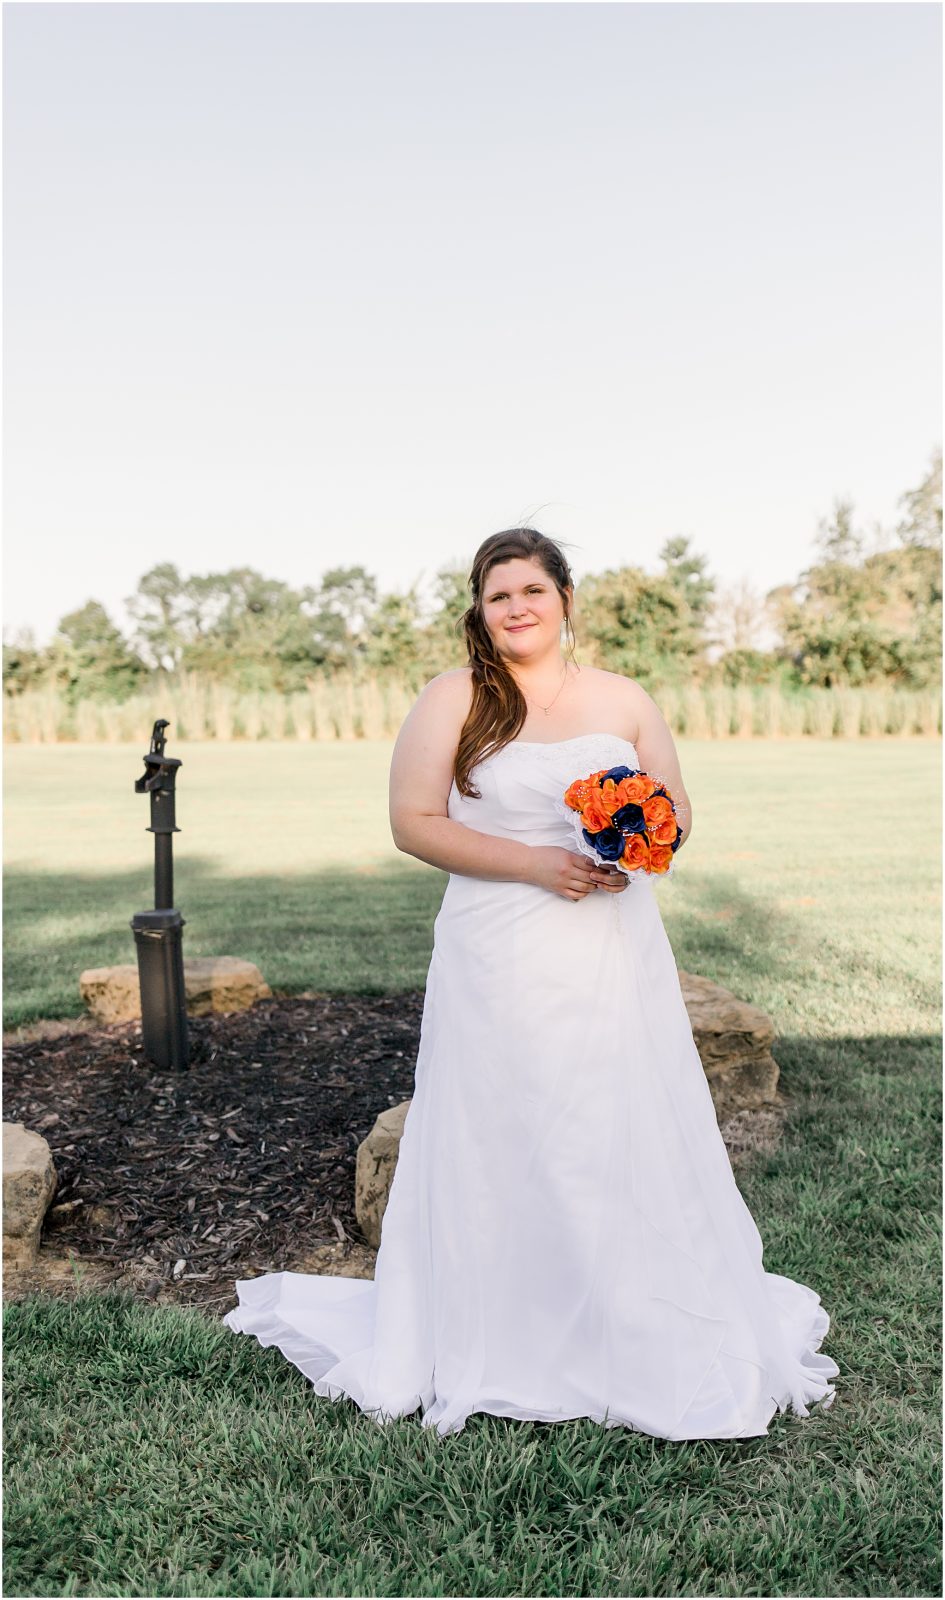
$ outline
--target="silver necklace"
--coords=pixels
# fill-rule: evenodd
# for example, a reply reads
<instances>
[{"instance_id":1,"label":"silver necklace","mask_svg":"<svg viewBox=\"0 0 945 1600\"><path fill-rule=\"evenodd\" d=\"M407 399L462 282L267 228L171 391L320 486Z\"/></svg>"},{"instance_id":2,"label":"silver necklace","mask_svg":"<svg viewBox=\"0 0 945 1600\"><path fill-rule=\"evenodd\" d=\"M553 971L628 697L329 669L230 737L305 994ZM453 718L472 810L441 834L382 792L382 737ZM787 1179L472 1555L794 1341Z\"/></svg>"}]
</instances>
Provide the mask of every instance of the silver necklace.
<instances>
[{"instance_id":1,"label":"silver necklace","mask_svg":"<svg viewBox=\"0 0 945 1600\"><path fill-rule=\"evenodd\" d=\"M567 664L565 661L564 670L564 676L557 692L552 701L547 707L541 706L537 701L532 702L530 697L526 694L526 699L540 707L547 716L551 708L560 694L567 676Z\"/></svg>"}]
</instances>

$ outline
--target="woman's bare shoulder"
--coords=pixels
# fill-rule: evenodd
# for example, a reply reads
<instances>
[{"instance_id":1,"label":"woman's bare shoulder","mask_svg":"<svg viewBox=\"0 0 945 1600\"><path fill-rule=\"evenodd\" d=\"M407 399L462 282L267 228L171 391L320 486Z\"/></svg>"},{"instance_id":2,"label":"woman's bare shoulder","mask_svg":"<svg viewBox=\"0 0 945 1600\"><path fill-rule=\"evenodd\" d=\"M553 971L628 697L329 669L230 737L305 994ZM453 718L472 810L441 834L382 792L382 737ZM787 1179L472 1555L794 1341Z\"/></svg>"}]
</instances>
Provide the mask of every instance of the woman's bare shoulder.
<instances>
[{"instance_id":1,"label":"woman's bare shoulder","mask_svg":"<svg viewBox=\"0 0 945 1600\"><path fill-rule=\"evenodd\" d=\"M419 698L426 704L434 704L447 723L455 722L458 736L472 705L473 690L472 667L465 666L447 670L436 675L425 684Z\"/></svg>"},{"instance_id":2,"label":"woman's bare shoulder","mask_svg":"<svg viewBox=\"0 0 945 1600\"><path fill-rule=\"evenodd\" d=\"M593 674L600 680L609 682L615 685L636 685L636 681L625 674L601 668L584 666L581 670L582 674Z\"/></svg>"},{"instance_id":3,"label":"woman's bare shoulder","mask_svg":"<svg viewBox=\"0 0 945 1600\"><path fill-rule=\"evenodd\" d=\"M648 693L638 681L627 675L603 669L595 669L602 680L606 680L613 688L615 693L623 697L625 703L639 704L650 700Z\"/></svg>"},{"instance_id":4,"label":"woman's bare shoulder","mask_svg":"<svg viewBox=\"0 0 945 1600\"><path fill-rule=\"evenodd\" d=\"M607 696L615 718L623 720L626 726L626 736L633 742L638 736L640 715L649 699L646 692L638 682L624 674L601 668L582 667L582 674L589 673L588 685L601 697Z\"/></svg>"},{"instance_id":5,"label":"woman's bare shoulder","mask_svg":"<svg viewBox=\"0 0 945 1600\"><path fill-rule=\"evenodd\" d=\"M442 696L451 696L461 702L464 698L471 703L472 687L472 669L469 665L456 668L445 670L430 679L425 688Z\"/></svg>"}]
</instances>

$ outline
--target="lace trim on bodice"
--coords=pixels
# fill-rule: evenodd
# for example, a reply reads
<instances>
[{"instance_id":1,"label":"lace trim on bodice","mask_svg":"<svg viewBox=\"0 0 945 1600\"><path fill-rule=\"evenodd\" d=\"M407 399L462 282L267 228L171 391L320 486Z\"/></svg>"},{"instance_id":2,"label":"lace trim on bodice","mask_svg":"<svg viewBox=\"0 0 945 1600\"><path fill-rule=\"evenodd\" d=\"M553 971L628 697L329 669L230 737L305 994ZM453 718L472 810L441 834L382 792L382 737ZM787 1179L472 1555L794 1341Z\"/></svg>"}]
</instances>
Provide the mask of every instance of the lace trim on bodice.
<instances>
[{"instance_id":1,"label":"lace trim on bodice","mask_svg":"<svg viewBox=\"0 0 945 1600\"><path fill-rule=\"evenodd\" d=\"M524 749L532 751L536 759L547 761L555 759L557 754L565 747L591 748L620 745L632 752L635 764L638 758L635 747L632 742L622 736L606 733L588 733L557 741L529 741L516 739L486 759L491 760L510 751ZM608 764L617 764L615 759Z\"/></svg>"}]
</instances>

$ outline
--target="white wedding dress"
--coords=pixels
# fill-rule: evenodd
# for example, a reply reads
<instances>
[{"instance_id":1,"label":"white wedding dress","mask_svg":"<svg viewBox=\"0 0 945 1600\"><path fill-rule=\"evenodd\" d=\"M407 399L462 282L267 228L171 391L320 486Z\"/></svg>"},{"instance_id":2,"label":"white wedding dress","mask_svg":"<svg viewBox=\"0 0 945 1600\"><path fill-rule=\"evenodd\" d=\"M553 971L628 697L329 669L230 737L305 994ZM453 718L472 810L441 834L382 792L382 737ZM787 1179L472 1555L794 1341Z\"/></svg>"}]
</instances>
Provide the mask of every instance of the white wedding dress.
<instances>
[{"instance_id":1,"label":"white wedding dress","mask_svg":"<svg viewBox=\"0 0 945 1600\"><path fill-rule=\"evenodd\" d=\"M553 1422L582 1416L672 1440L763 1436L774 1412L832 1403L838 1365L819 1351L830 1321L812 1289L763 1267L761 1237L734 1179L651 883L637 873L619 894L597 889L575 902L533 885L453 874L436 918L412 1097L386 1211L373 1281L283 1272L237 1281L238 1306L223 1319L229 1328L276 1347L328 1398L350 1397L379 1424L415 1411L441 1434L459 1430L474 1411ZM480 801L449 792L448 815L474 831L577 849L572 819L560 798L572 779L611 765L639 766L633 744L612 734L589 734L551 744L515 741L475 766Z\"/></svg>"}]
</instances>

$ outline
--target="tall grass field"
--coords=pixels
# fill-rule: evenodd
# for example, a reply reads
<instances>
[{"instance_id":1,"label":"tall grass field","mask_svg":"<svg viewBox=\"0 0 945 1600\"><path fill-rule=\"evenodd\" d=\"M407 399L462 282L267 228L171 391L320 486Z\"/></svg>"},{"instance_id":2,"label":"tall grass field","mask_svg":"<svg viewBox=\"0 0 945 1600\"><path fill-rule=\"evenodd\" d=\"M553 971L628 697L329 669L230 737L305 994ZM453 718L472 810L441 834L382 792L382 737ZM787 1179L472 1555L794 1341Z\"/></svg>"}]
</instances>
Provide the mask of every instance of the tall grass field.
<instances>
[{"instance_id":1,"label":"tall grass field","mask_svg":"<svg viewBox=\"0 0 945 1600\"><path fill-rule=\"evenodd\" d=\"M112 742L141 741L159 716L171 720L173 740L319 741L380 740L394 737L421 686L394 673L356 676L348 672L310 678L304 689L285 694L272 691L243 692L195 672L184 672L120 703L82 699L74 705L55 687L36 688L4 698L4 739L13 743ZM942 733L942 689L910 690L882 683L858 687L809 687L788 692L778 685L655 687L653 693L673 729L688 738L722 738L932 736Z\"/></svg>"}]
</instances>

